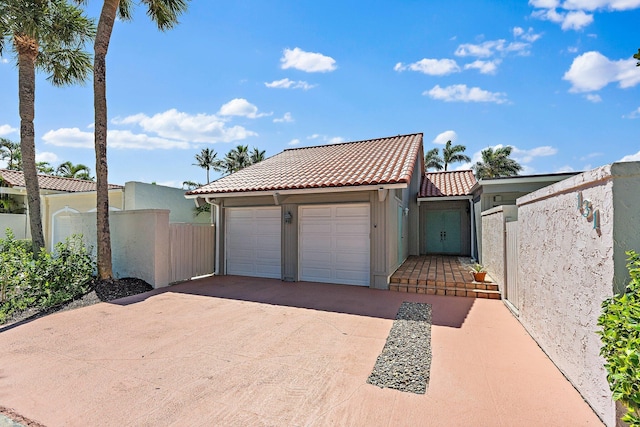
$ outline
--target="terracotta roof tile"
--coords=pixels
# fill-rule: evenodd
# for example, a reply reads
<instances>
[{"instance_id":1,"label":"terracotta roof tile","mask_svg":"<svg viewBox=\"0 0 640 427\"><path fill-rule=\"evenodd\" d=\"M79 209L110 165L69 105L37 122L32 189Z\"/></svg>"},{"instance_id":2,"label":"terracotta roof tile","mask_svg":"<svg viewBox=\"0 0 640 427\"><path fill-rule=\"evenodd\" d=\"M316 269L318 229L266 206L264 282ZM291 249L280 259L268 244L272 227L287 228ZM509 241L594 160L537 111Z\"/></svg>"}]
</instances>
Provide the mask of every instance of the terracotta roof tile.
<instances>
[{"instance_id":1,"label":"terracotta roof tile","mask_svg":"<svg viewBox=\"0 0 640 427\"><path fill-rule=\"evenodd\" d=\"M41 190L51 190L67 192L83 192L96 191L96 183L92 181L45 175L38 175L38 182ZM0 178L12 187L26 187L23 172L10 170L0 169ZM124 187L117 185L109 184L109 189L119 189Z\"/></svg>"},{"instance_id":2,"label":"terracotta roof tile","mask_svg":"<svg viewBox=\"0 0 640 427\"><path fill-rule=\"evenodd\" d=\"M418 198L431 197L437 197L456 196L469 195L470 190L477 181L471 170L464 170L460 171L434 172L427 172L423 178Z\"/></svg>"},{"instance_id":3,"label":"terracotta roof tile","mask_svg":"<svg viewBox=\"0 0 640 427\"><path fill-rule=\"evenodd\" d=\"M337 144L286 150L263 161L186 193L191 195L259 191L272 191L276 190L322 188L400 183L408 183L411 179L422 144L423 135L421 133Z\"/></svg>"}]
</instances>

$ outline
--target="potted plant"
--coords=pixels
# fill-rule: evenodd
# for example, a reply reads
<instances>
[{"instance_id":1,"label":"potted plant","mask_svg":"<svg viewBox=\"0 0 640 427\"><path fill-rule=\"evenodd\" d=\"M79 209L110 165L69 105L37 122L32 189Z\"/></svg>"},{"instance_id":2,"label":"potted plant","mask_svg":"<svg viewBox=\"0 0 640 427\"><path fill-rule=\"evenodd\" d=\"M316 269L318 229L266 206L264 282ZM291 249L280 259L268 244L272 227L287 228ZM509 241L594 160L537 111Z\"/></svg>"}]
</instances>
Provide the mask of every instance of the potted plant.
<instances>
[{"instance_id":1,"label":"potted plant","mask_svg":"<svg viewBox=\"0 0 640 427\"><path fill-rule=\"evenodd\" d=\"M475 281L478 282L483 282L485 281L486 271L483 265L478 263L474 263L471 267L471 272Z\"/></svg>"}]
</instances>

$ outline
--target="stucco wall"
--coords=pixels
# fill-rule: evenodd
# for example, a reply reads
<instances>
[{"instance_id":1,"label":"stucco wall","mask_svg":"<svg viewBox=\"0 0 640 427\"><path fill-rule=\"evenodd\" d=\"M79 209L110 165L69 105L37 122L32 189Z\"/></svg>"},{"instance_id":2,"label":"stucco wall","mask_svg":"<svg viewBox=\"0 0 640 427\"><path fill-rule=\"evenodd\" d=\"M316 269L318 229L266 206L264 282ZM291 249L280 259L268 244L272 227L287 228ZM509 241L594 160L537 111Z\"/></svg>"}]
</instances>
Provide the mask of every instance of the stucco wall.
<instances>
[{"instance_id":1,"label":"stucco wall","mask_svg":"<svg viewBox=\"0 0 640 427\"><path fill-rule=\"evenodd\" d=\"M169 247L169 210L143 210L110 212L110 223L112 250L113 273L117 278L130 277L136 277L144 280L156 288L168 285L170 276ZM96 213L91 213L73 214L74 233L82 234L85 242L96 250Z\"/></svg>"},{"instance_id":2,"label":"stucco wall","mask_svg":"<svg viewBox=\"0 0 640 427\"><path fill-rule=\"evenodd\" d=\"M16 239L23 239L30 238L30 231L28 222L28 218L26 214L14 214L0 213L0 238L6 238L6 230L7 228L11 229Z\"/></svg>"},{"instance_id":3,"label":"stucco wall","mask_svg":"<svg viewBox=\"0 0 640 427\"><path fill-rule=\"evenodd\" d=\"M517 219L517 206L499 206L482 213L482 227L483 231L482 238L482 246L483 250L482 257L482 263L491 277L499 287L499 289L504 295L504 290L506 274L505 271L505 253L506 249L505 232L505 221L512 221Z\"/></svg>"},{"instance_id":4,"label":"stucco wall","mask_svg":"<svg viewBox=\"0 0 640 427\"><path fill-rule=\"evenodd\" d=\"M185 190L165 186L132 181L125 183L124 200L124 210L130 210L153 209L166 209L170 210L169 221L173 223L206 223L210 222L210 214L204 213L196 216L194 211L195 207L193 200L184 198Z\"/></svg>"},{"instance_id":5,"label":"stucco wall","mask_svg":"<svg viewBox=\"0 0 640 427\"><path fill-rule=\"evenodd\" d=\"M542 189L518 199L519 267L518 275L520 306L520 320L532 336L605 422L609 426L615 425L615 410L607 382L604 361L599 355L601 342L597 333L597 319L601 312L601 302L613 294L615 277L625 277L624 250L640 248L640 234L637 229L640 200L637 190L640 186L640 163L610 165L589 171ZM578 209L578 193L600 212L600 229L594 229L592 220L583 217ZM617 240L617 235L626 235L623 246Z\"/></svg>"}]
</instances>

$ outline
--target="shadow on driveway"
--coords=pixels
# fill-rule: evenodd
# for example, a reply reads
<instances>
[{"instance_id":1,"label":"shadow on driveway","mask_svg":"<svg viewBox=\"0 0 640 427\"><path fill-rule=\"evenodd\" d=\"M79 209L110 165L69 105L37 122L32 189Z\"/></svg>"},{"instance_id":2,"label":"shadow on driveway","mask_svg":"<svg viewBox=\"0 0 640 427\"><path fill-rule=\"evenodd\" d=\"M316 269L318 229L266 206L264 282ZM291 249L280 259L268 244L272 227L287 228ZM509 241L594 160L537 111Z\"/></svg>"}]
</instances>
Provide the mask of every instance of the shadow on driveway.
<instances>
[{"instance_id":1,"label":"shadow on driveway","mask_svg":"<svg viewBox=\"0 0 640 427\"><path fill-rule=\"evenodd\" d=\"M476 299L461 297L446 297L431 295L404 293L372 289L356 286L303 282L284 282L279 280L237 276L214 276L182 283L165 289L166 292L180 293L253 302L276 305L388 319L395 319L399 306L405 301L428 303L432 305L432 325L460 328ZM147 298L151 293L147 293L111 302L117 304L129 304Z\"/></svg>"}]
</instances>

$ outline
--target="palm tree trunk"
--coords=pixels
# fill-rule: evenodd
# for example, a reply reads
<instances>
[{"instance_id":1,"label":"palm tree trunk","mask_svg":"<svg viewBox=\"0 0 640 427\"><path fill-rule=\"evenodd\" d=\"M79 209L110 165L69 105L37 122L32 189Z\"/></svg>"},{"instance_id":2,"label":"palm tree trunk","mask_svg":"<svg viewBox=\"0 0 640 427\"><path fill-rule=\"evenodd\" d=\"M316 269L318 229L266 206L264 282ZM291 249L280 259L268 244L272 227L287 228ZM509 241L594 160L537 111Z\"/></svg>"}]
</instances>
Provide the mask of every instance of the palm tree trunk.
<instances>
[{"instance_id":1,"label":"palm tree trunk","mask_svg":"<svg viewBox=\"0 0 640 427\"><path fill-rule=\"evenodd\" d=\"M35 134L33 121L35 116L35 63L38 50L37 41L25 36L15 35L14 40L18 55L19 95L19 112L21 120L20 129L20 144L22 156L24 177L27 191L27 197L34 257L37 258L45 244L42 228L40 193L35 158Z\"/></svg>"},{"instance_id":2,"label":"palm tree trunk","mask_svg":"<svg viewBox=\"0 0 640 427\"><path fill-rule=\"evenodd\" d=\"M99 278L109 280L113 278L109 218L108 181L107 152L107 121L106 76L106 57L118 6L120 0L105 0L100 15L94 47L94 96L95 126L94 135L96 162L97 207L97 265Z\"/></svg>"}]
</instances>

